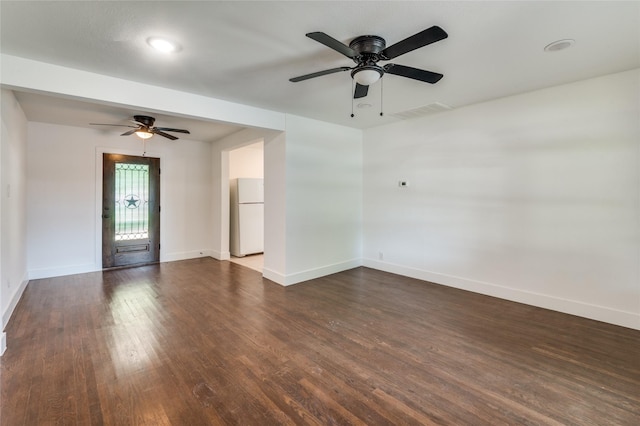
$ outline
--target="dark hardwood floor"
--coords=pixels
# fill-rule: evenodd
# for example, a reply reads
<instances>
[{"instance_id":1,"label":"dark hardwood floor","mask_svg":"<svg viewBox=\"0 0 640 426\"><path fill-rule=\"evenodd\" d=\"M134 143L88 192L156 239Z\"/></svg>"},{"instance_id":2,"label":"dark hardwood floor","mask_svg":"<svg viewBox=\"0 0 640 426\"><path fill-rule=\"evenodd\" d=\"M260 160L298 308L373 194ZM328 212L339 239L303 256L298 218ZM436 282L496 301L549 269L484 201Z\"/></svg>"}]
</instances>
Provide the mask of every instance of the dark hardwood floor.
<instances>
[{"instance_id":1,"label":"dark hardwood floor","mask_svg":"<svg viewBox=\"0 0 640 426\"><path fill-rule=\"evenodd\" d=\"M359 268L286 288L263 279L259 273L236 264L205 258L143 267L31 281L6 330L9 348L1 359L1 425L78 424L82 425L337 424L420 424L489 425L509 424L640 425L640 332L629 329L466 292L364 268Z\"/></svg>"}]
</instances>

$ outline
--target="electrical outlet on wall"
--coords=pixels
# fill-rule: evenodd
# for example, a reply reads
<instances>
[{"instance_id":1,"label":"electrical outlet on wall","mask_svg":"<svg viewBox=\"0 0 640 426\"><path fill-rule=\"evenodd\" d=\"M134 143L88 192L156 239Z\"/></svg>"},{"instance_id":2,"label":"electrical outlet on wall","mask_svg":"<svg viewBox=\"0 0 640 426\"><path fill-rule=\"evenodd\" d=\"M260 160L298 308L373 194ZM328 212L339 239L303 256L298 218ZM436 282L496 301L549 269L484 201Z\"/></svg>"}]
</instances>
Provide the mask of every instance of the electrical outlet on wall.
<instances>
[{"instance_id":1,"label":"electrical outlet on wall","mask_svg":"<svg viewBox=\"0 0 640 426\"><path fill-rule=\"evenodd\" d=\"M384 260L384 255L382 251L381 250L378 254L379 261L380 260Z\"/></svg>"}]
</instances>

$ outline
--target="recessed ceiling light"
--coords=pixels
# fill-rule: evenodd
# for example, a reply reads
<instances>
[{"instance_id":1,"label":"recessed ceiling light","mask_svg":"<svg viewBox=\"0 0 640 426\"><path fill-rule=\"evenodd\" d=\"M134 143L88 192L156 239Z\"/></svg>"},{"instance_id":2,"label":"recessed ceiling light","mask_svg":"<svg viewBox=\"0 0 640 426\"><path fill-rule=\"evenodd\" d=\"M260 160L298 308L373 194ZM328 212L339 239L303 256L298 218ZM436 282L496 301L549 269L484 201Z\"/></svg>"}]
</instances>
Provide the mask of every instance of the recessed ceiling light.
<instances>
[{"instance_id":1,"label":"recessed ceiling light","mask_svg":"<svg viewBox=\"0 0 640 426\"><path fill-rule=\"evenodd\" d=\"M372 107L372 104L368 103L358 103L357 106L357 108L364 109L364 108L368 108Z\"/></svg>"},{"instance_id":2,"label":"recessed ceiling light","mask_svg":"<svg viewBox=\"0 0 640 426\"><path fill-rule=\"evenodd\" d=\"M175 52L179 50L179 45L166 39L156 37L152 37L147 40L147 42L150 46L159 51L165 53L170 53Z\"/></svg>"},{"instance_id":3,"label":"recessed ceiling light","mask_svg":"<svg viewBox=\"0 0 640 426\"><path fill-rule=\"evenodd\" d=\"M545 46L544 50L548 52L553 52L563 50L568 48L574 45L575 44L575 40L571 39L561 39L563 40L558 40L551 43L546 46Z\"/></svg>"}]
</instances>

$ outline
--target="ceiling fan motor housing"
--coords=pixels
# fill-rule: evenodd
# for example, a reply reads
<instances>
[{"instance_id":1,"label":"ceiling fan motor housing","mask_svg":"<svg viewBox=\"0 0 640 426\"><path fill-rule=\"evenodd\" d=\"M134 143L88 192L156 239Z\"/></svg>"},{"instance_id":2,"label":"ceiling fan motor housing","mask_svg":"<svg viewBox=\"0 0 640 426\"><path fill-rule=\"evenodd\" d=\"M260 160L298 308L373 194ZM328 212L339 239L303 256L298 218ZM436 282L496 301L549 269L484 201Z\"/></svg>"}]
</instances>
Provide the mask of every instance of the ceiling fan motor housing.
<instances>
[{"instance_id":1,"label":"ceiling fan motor housing","mask_svg":"<svg viewBox=\"0 0 640 426\"><path fill-rule=\"evenodd\" d=\"M382 52L386 46L385 40L381 37L373 35L367 35L363 36L360 36L351 41L349 47L357 54L352 58L359 66L372 65L376 65L377 62L383 58Z\"/></svg>"},{"instance_id":2,"label":"ceiling fan motor housing","mask_svg":"<svg viewBox=\"0 0 640 426\"><path fill-rule=\"evenodd\" d=\"M147 128L152 127L155 121L155 118L153 117L141 115L135 115L134 118L135 121L142 124Z\"/></svg>"},{"instance_id":3,"label":"ceiling fan motor housing","mask_svg":"<svg viewBox=\"0 0 640 426\"><path fill-rule=\"evenodd\" d=\"M348 46L357 54L352 58L358 65L352 70L351 75L359 84L368 85L378 80L384 73L384 69L376 63L382 58L381 52L386 48L386 41L381 37L373 35L365 35L355 38ZM360 76L355 75L362 72Z\"/></svg>"},{"instance_id":4,"label":"ceiling fan motor housing","mask_svg":"<svg viewBox=\"0 0 640 426\"><path fill-rule=\"evenodd\" d=\"M357 53L356 58L361 56L370 55L378 55L385 49L386 45L385 40L381 37L373 35L363 35L365 36L360 36L352 40L349 47Z\"/></svg>"}]
</instances>

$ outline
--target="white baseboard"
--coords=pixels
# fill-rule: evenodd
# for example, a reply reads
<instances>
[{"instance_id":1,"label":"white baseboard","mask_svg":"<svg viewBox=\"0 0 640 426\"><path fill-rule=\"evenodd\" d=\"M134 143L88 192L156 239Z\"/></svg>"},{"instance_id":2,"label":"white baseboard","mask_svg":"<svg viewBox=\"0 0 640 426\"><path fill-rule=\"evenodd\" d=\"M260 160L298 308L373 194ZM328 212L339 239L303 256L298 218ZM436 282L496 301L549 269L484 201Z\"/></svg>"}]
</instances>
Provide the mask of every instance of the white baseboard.
<instances>
[{"instance_id":1,"label":"white baseboard","mask_svg":"<svg viewBox=\"0 0 640 426\"><path fill-rule=\"evenodd\" d=\"M288 286L328 275L340 272L362 266L361 259L352 259L352 260L324 266L286 275L280 273L263 267L263 276L268 279L284 286Z\"/></svg>"},{"instance_id":2,"label":"white baseboard","mask_svg":"<svg viewBox=\"0 0 640 426\"><path fill-rule=\"evenodd\" d=\"M286 276L280 273L270 269L263 267L263 271L262 273L264 278L266 278L280 285L285 286L286 280Z\"/></svg>"},{"instance_id":3,"label":"white baseboard","mask_svg":"<svg viewBox=\"0 0 640 426\"><path fill-rule=\"evenodd\" d=\"M49 268L33 269L28 272L29 279L35 279L48 278L85 273L100 271L102 270L101 264L96 264L92 263L90 264L72 265L63 267ZM184 260L202 257L212 257L217 258L214 251L210 249L204 249L185 252L161 253L160 262L166 262Z\"/></svg>"},{"instance_id":4,"label":"white baseboard","mask_svg":"<svg viewBox=\"0 0 640 426\"><path fill-rule=\"evenodd\" d=\"M12 314L15 309L25 290L29 281L25 277L20 284L11 298L8 305L6 310L2 314L2 324L6 327Z\"/></svg>"},{"instance_id":5,"label":"white baseboard","mask_svg":"<svg viewBox=\"0 0 640 426\"><path fill-rule=\"evenodd\" d=\"M225 252L222 252L214 250L210 250L210 256L218 260L230 260L231 256L230 252L229 251Z\"/></svg>"},{"instance_id":6,"label":"white baseboard","mask_svg":"<svg viewBox=\"0 0 640 426\"><path fill-rule=\"evenodd\" d=\"M30 280L70 275L99 271L102 269L101 266L100 266L93 263L89 264L74 265L62 267L50 268L32 269L27 272Z\"/></svg>"},{"instance_id":7,"label":"white baseboard","mask_svg":"<svg viewBox=\"0 0 640 426\"><path fill-rule=\"evenodd\" d=\"M213 250L207 249L203 249L201 250L197 250L185 252L177 252L171 253L161 254L160 258L160 262L167 262L192 259L203 257L215 257L213 254Z\"/></svg>"},{"instance_id":8,"label":"white baseboard","mask_svg":"<svg viewBox=\"0 0 640 426\"><path fill-rule=\"evenodd\" d=\"M577 301L560 298L553 296L521 290L490 283L438 273L372 259L363 259L363 266L447 286L521 303L565 313L630 328L640 330L640 313L627 312Z\"/></svg>"},{"instance_id":9,"label":"white baseboard","mask_svg":"<svg viewBox=\"0 0 640 426\"><path fill-rule=\"evenodd\" d=\"M2 320L1 324L6 327L29 282L25 273L25 276L16 290L12 297L6 310L2 314ZM2 332L0 336L0 357L4 353L7 347L6 334L2 329Z\"/></svg>"}]
</instances>

